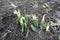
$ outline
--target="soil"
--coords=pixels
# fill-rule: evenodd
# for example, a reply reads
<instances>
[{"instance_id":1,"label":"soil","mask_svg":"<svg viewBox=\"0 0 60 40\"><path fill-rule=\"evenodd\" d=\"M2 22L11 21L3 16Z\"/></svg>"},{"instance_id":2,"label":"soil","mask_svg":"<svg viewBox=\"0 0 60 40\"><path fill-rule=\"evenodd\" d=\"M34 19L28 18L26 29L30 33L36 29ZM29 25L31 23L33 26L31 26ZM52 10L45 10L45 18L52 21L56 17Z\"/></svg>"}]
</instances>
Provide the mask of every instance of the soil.
<instances>
[{"instance_id":1,"label":"soil","mask_svg":"<svg viewBox=\"0 0 60 40\"><path fill-rule=\"evenodd\" d=\"M27 32L21 33L20 31L20 27L16 22L17 16L13 13L14 9L20 9L24 16L24 14L35 14L41 19L43 14L47 13L46 12L42 6L42 4L43 6L45 2L46 3L52 8L52 12L51 10L47 16L48 17L49 17L48 21L49 20L50 20L54 22L55 23L59 23L58 22L60 23L60 0L0 0L0 40L59 40L58 37L60 34L60 32L58 32L60 29L60 25L51 26L50 28L50 32L45 31L43 30L39 30L41 29L37 27L36 30L36 31L29 30L29 33L27 38L26 35ZM16 5L16 7L12 6L12 4ZM55 20L58 19L56 22L53 21ZM36 4L36 5L35 6L35 4ZM52 18L50 18L50 17L51 17Z\"/></svg>"}]
</instances>

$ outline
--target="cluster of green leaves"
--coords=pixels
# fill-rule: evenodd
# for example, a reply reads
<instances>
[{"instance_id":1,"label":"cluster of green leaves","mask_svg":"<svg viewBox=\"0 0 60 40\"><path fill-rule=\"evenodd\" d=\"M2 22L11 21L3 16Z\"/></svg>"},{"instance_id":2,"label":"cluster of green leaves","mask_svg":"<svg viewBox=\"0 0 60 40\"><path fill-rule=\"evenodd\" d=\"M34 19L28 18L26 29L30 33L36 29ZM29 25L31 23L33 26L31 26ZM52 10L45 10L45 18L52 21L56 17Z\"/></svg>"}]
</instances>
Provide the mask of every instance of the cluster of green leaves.
<instances>
[{"instance_id":1,"label":"cluster of green leaves","mask_svg":"<svg viewBox=\"0 0 60 40\"><path fill-rule=\"evenodd\" d=\"M27 16L29 15L27 15L23 16L20 11L19 9L17 10L15 10L14 13L15 14L17 15L17 23L21 26L21 30L23 33L28 26L30 16L31 18L32 16L31 20L32 18L31 22L32 20L32 24L30 25L33 31L35 31L36 27L38 27L38 23L39 25L38 20L38 19L36 15ZM47 14L43 15L43 17L40 23L40 27L43 31L44 30L46 29L47 31L50 25L50 22L46 23L45 21L45 17L46 15Z\"/></svg>"},{"instance_id":2,"label":"cluster of green leaves","mask_svg":"<svg viewBox=\"0 0 60 40\"><path fill-rule=\"evenodd\" d=\"M40 25L41 29L44 30L49 31L49 28L51 24L50 22L46 23L45 20L45 16L53 9L46 3L44 3L43 8L45 8L46 12L47 13L43 15Z\"/></svg>"},{"instance_id":3,"label":"cluster of green leaves","mask_svg":"<svg viewBox=\"0 0 60 40\"><path fill-rule=\"evenodd\" d=\"M36 27L38 27L38 20L36 15L32 15L32 24L34 25L31 25L31 27L35 32Z\"/></svg>"},{"instance_id":4,"label":"cluster of green leaves","mask_svg":"<svg viewBox=\"0 0 60 40\"><path fill-rule=\"evenodd\" d=\"M18 9L19 10L15 10L14 13L15 14L17 15L17 22L20 26L21 24L21 30L23 33L26 27L27 29L28 18L30 18L26 15L27 16L22 16L20 10Z\"/></svg>"},{"instance_id":5,"label":"cluster of green leaves","mask_svg":"<svg viewBox=\"0 0 60 40\"><path fill-rule=\"evenodd\" d=\"M44 14L40 24L40 28L43 30L49 31L49 28L51 24L50 22L47 23L46 24L45 19L46 13L45 16Z\"/></svg>"},{"instance_id":6,"label":"cluster of green leaves","mask_svg":"<svg viewBox=\"0 0 60 40\"><path fill-rule=\"evenodd\" d=\"M35 29L38 25L38 19L37 21L36 16L32 16L26 15L25 16L21 15L21 13L19 9L17 10L15 10L14 13L15 14L17 15L17 22L21 27L21 31L24 32L27 27L29 19L29 17L32 17L32 21L33 25L32 23L31 26L32 30L36 30Z\"/></svg>"},{"instance_id":7,"label":"cluster of green leaves","mask_svg":"<svg viewBox=\"0 0 60 40\"><path fill-rule=\"evenodd\" d=\"M43 7L45 8L46 12L47 13L53 9L46 3L44 3Z\"/></svg>"}]
</instances>

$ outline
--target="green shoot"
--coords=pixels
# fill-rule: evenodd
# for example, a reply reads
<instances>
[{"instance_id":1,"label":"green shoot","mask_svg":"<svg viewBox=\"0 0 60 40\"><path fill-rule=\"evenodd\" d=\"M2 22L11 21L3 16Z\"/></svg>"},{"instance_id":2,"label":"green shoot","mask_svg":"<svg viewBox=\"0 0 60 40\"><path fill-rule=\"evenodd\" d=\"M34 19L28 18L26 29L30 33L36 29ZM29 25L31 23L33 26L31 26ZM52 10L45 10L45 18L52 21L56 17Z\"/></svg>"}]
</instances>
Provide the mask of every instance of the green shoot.
<instances>
[{"instance_id":1,"label":"green shoot","mask_svg":"<svg viewBox=\"0 0 60 40\"><path fill-rule=\"evenodd\" d=\"M38 25L38 17L37 19L36 15L32 15L32 22L35 27L39 26Z\"/></svg>"},{"instance_id":2,"label":"green shoot","mask_svg":"<svg viewBox=\"0 0 60 40\"><path fill-rule=\"evenodd\" d=\"M14 13L15 14L16 14L19 20L21 17L21 13L19 9L17 10L19 11L15 10Z\"/></svg>"},{"instance_id":3,"label":"green shoot","mask_svg":"<svg viewBox=\"0 0 60 40\"><path fill-rule=\"evenodd\" d=\"M50 25L50 22L46 23L45 20L45 19L46 13L45 16L44 14L40 24L40 28L43 30L49 31L48 30Z\"/></svg>"},{"instance_id":4,"label":"green shoot","mask_svg":"<svg viewBox=\"0 0 60 40\"><path fill-rule=\"evenodd\" d=\"M34 32L36 28L32 25L31 26L31 27Z\"/></svg>"},{"instance_id":5,"label":"green shoot","mask_svg":"<svg viewBox=\"0 0 60 40\"><path fill-rule=\"evenodd\" d=\"M32 23L31 27L34 32L36 28L37 26L38 28L38 20L36 16L37 15L32 15Z\"/></svg>"},{"instance_id":6,"label":"green shoot","mask_svg":"<svg viewBox=\"0 0 60 40\"><path fill-rule=\"evenodd\" d=\"M47 13L53 9L46 3L44 3L43 7L45 8L46 12Z\"/></svg>"},{"instance_id":7,"label":"green shoot","mask_svg":"<svg viewBox=\"0 0 60 40\"><path fill-rule=\"evenodd\" d=\"M27 29L28 18L30 18L26 15L27 16L22 16L20 11L19 8L17 12L15 9L14 14L18 15L17 16L17 23L21 25L21 31L24 32L25 30L26 27Z\"/></svg>"},{"instance_id":8,"label":"green shoot","mask_svg":"<svg viewBox=\"0 0 60 40\"><path fill-rule=\"evenodd\" d=\"M45 16L48 14L44 14L46 15L43 15L43 17L41 21L41 26L40 24L41 28L42 29L48 31L49 31L49 26L51 25L50 22L46 23L45 20ZM46 12L47 13L48 13L53 9L46 3L44 3L43 7L45 8Z\"/></svg>"}]
</instances>

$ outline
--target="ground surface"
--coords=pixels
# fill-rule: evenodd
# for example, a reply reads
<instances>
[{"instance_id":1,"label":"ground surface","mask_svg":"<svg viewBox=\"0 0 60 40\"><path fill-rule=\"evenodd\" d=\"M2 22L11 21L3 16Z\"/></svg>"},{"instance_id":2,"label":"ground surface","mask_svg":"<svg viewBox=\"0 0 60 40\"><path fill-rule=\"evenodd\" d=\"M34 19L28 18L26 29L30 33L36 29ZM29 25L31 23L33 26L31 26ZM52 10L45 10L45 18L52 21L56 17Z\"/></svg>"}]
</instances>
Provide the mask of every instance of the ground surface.
<instances>
[{"instance_id":1,"label":"ground surface","mask_svg":"<svg viewBox=\"0 0 60 40\"><path fill-rule=\"evenodd\" d=\"M13 3L14 5L16 5L17 8L16 9L19 8L23 14L32 14L32 13L35 14L40 17L39 18L41 18L41 15L45 14L46 13L45 10L43 9L42 5L44 5L44 3L46 3L49 4L52 7L52 11L51 12L50 11L48 17L52 17L52 18L50 18L50 20L55 21L53 19L59 19L57 20L60 23L60 0L37 0L37 1L34 0L0 0L0 40L58 40L58 37L60 35L60 32L58 32L60 30L60 26L58 25L52 27L52 26L50 30L51 30L51 32L42 31L42 30L40 30L39 28L36 28L36 32L33 31L31 29L30 32L27 38L25 37L26 36L26 33L23 33L23 34L20 32L20 27L16 24L16 19L17 19L16 15L13 14L13 12L15 8L14 8L14 6L13 7L11 3ZM36 3L36 2L38 2ZM36 5L35 5L36 4Z\"/></svg>"}]
</instances>

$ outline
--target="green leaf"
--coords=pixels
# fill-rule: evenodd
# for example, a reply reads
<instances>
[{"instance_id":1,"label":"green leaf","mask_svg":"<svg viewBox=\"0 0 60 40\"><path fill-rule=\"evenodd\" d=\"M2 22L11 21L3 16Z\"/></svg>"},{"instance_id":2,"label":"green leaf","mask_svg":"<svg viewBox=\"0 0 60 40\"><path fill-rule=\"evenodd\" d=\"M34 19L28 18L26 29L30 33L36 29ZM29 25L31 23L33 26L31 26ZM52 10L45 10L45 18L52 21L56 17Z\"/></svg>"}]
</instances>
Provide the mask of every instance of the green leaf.
<instances>
[{"instance_id":1,"label":"green leaf","mask_svg":"<svg viewBox=\"0 0 60 40\"><path fill-rule=\"evenodd\" d=\"M36 15L32 15L32 22L35 27L39 26L38 25L38 19Z\"/></svg>"},{"instance_id":2,"label":"green leaf","mask_svg":"<svg viewBox=\"0 0 60 40\"><path fill-rule=\"evenodd\" d=\"M21 25L22 30L20 31L24 32L24 27L25 29L24 24L25 23L21 24Z\"/></svg>"},{"instance_id":3,"label":"green leaf","mask_svg":"<svg viewBox=\"0 0 60 40\"><path fill-rule=\"evenodd\" d=\"M49 28L51 24L49 21L48 24L46 26L46 31L49 31Z\"/></svg>"},{"instance_id":4,"label":"green leaf","mask_svg":"<svg viewBox=\"0 0 60 40\"><path fill-rule=\"evenodd\" d=\"M34 18L32 21L34 26L37 27L38 25L38 20L34 20Z\"/></svg>"},{"instance_id":5,"label":"green leaf","mask_svg":"<svg viewBox=\"0 0 60 40\"><path fill-rule=\"evenodd\" d=\"M43 16L43 17L41 21L41 23L45 23L45 18L46 14L44 15Z\"/></svg>"},{"instance_id":6,"label":"green leaf","mask_svg":"<svg viewBox=\"0 0 60 40\"><path fill-rule=\"evenodd\" d=\"M17 10L16 11L15 9L14 14L17 14Z\"/></svg>"},{"instance_id":7,"label":"green leaf","mask_svg":"<svg viewBox=\"0 0 60 40\"><path fill-rule=\"evenodd\" d=\"M27 24L25 23L24 22L24 27L27 28Z\"/></svg>"},{"instance_id":8,"label":"green leaf","mask_svg":"<svg viewBox=\"0 0 60 40\"><path fill-rule=\"evenodd\" d=\"M31 26L31 27L34 32L36 28L32 25Z\"/></svg>"},{"instance_id":9,"label":"green leaf","mask_svg":"<svg viewBox=\"0 0 60 40\"><path fill-rule=\"evenodd\" d=\"M45 30L46 28L45 18L46 14L44 15L43 16L43 17L41 21L40 26L42 30Z\"/></svg>"},{"instance_id":10,"label":"green leaf","mask_svg":"<svg viewBox=\"0 0 60 40\"><path fill-rule=\"evenodd\" d=\"M24 32L24 28L22 28L21 31Z\"/></svg>"},{"instance_id":11,"label":"green leaf","mask_svg":"<svg viewBox=\"0 0 60 40\"><path fill-rule=\"evenodd\" d=\"M42 30L45 30L46 28L46 24L41 24L40 26Z\"/></svg>"},{"instance_id":12,"label":"green leaf","mask_svg":"<svg viewBox=\"0 0 60 40\"><path fill-rule=\"evenodd\" d=\"M26 15L25 18L25 22L28 23L29 16Z\"/></svg>"}]
</instances>

